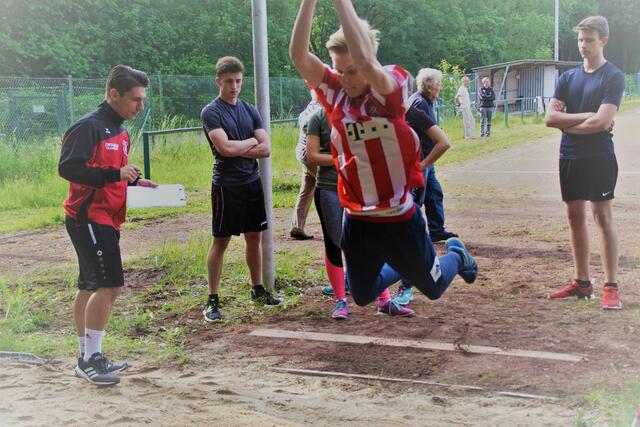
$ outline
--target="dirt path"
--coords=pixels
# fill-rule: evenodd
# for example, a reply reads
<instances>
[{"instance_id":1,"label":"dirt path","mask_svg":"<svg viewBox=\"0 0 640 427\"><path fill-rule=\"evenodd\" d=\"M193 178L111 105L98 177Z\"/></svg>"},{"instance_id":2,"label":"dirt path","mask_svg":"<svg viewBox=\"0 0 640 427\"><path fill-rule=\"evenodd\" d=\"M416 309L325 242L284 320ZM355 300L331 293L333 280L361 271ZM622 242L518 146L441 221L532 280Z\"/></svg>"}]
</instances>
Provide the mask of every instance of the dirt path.
<instances>
[{"instance_id":1,"label":"dirt path","mask_svg":"<svg viewBox=\"0 0 640 427\"><path fill-rule=\"evenodd\" d=\"M217 425L391 425L572 425L577 414L576 397L592 386L613 389L640 375L640 286L640 247L637 241L640 203L640 148L636 143L640 111L630 111L618 115L615 139L621 171L614 210L621 240L620 277L626 309L615 313L599 311L592 302L547 301L546 292L572 276L569 238L557 182L557 137L534 141L481 159L438 169L445 188L448 228L460 233L478 260L481 270L477 283L466 285L458 279L439 301L432 302L419 295L412 304L418 315L410 320L375 316L373 307L355 308L349 320L339 324L327 318L333 302L315 292L308 292L299 306L259 323L231 326L202 324L198 308L174 324L189 327L191 338L188 349L194 363L182 369L158 368L139 359L118 388L99 391L72 377L72 363L34 367L3 364L0 373L0 418L12 425L144 424L184 425L202 421ZM0 236L0 268L17 275L45 268L73 268L73 260L62 228ZM258 338L246 334L257 327L461 343L461 352L445 352ZM490 392L463 392L424 386L295 376L268 371L272 366L327 370L483 386L490 391L509 390L561 397L556 403L505 398ZM186 242L192 230L206 230L210 219L206 215L189 216L143 224L122 234L125 258L144 254L145 247L169 237ZM585 355L586 361L574 363L468 354L463 347L470 344ZM289 210L275 211L276 244L309 249L311 253L321 253L321 241L295 242L286 237ZM593 235L593 275L598 281L598 297L603 275ZM310 231L320 236L317 218L312 213Z\"/></svg>"},{"instance_id":2,"label":"dirt path","mask_svg":"<svg viewBox=\"0 0 640 427\"><path fill-rule=\"evenodd\" d=\"M6 276L15 280L25 276L30 276L44 272L52 273L76 269L77 259L63 225L41 229L8 233L0 233L0 276ZM208 232L211 227L210 223L211 219L210 214L197 214L189 213L179 217L155 220L125 226L122 231L121 250L125 261L136 257L148 255L151 249L161 244L166 240L173 240L184 244L192 237L192 233ZM291 209L274 209L275 237L277 249L283 249L292 245L302 245L288 236ZM313 250L322 248L320 224L316 214L311 212L308 219L310 232L319 238L301 243Z\"/></svg>"}]
</instances>

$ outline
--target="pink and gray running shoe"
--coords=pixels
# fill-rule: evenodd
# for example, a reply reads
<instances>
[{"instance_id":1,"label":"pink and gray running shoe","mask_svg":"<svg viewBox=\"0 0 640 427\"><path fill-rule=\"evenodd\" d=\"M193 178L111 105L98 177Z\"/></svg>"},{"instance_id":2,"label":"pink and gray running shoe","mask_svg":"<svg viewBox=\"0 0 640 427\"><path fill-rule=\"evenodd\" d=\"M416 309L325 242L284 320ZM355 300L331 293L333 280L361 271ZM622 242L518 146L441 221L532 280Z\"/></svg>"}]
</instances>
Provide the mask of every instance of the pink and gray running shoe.
<instances>
[{"instance_id":1,"label":"pink and gray running shoe","mask_svg":"<svg viewBox=\"0 0 640 427\"><path fill-rule=\"evenodd\" d=\"M378 306L378 312L380 313L387 314L393 316L407 317L411 317L415 314L414 310L399 304L393 300L388 300Z\"/></svg>"},{"instance_id":2,"label":"pink and gray running shoe","mask_svg":"<svg viewBox=\"0 0 640 427\"><path fill-rule=\"evenodd\" d=\"M348 304L346 300L339 300L336 305L332 313L332 318L338 320L343 320L348 318L349 312Z\"/></svg>"}]
</instances>

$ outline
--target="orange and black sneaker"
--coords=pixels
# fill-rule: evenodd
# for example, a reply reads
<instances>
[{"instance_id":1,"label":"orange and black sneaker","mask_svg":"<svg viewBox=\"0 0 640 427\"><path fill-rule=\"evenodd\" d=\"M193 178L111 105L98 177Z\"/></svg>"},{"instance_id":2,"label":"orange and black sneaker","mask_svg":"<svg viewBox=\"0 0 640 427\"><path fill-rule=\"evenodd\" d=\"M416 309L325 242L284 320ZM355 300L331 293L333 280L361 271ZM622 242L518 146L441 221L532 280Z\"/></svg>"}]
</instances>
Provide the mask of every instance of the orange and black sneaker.
<instances>
[{"instance_id":1,"label":"orange and black sneaker","mask_svg":"<svg viewBox=\"0 0 640 427\"><path fill-rule=\"evenodd\" d=\"M580 286L576 280L572 279L565 287L559 290L549 293L547 297L550 299L565 298L574 296L580 299L593 299L593 281L591 281L589 285L585 287Z\"/></svg>"},{"instance_id":2,"label":"orange and black sneaker","mask_svg":"<svg viewBox=\"0 0 640 427\"><path fill-rule=\"evenodd\" d=\"M599 308L606 310L620 310L624 307L622 301L620 298L618 289L617 284L605 284L603 290L603 294L602 299L599 304Z\"/></svg>"}]
</instances>

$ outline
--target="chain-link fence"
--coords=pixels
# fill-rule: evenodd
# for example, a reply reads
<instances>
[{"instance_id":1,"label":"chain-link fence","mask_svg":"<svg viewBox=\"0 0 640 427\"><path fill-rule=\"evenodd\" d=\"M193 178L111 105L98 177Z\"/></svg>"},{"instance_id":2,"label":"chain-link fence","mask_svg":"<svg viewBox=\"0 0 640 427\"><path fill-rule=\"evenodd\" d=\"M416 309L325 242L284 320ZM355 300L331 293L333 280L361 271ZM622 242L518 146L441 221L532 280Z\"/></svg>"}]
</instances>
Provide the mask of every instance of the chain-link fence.
<instances>
[{"instance_id":1,"label":"chain-link fence","mask_svg":"<svg viewBox=\"0 0 640 427\"><path fill-rule=\"evenodd\" d=\"M85 114L94 110L103 101L105 81L101 79L51 78L0 77L0 141L7 140L18 142L27 139L35 139L47 136L60 136L72 123ZM177 117L184 124L199 125L200 110L218 93L213 77L185 76L166 76L158 74L150 77L145 111L134 122L126 123L130 130L135 132L144 129L156 129L166 118ZM271 119L295 118L310 100L308 88L302 79L279 77L270 77ZM442 98L439 108L443 115L456 115L453 100L462 76L444 76ZM640 74L627 76L626 81L625 95L629 97L640 97ZM248 102L254 103L254 79L246 76L241 97ZM473 104L476 97L475 78L471 74L469 92Z\"/></svg>"},{"instance_id":2,"label":"chain-link fence","mask_svg":"<svg viewBox=\"0 0 640 427\"><path fill-rule=\"evenodd\" d=\"M169 116L179 116L188 120L199 120L201 109L217 95L218 91L213 77L185 76L174 75L170 76L154 75L151 79L151 91L153 96L157 101L154 112L155 118L163 118ZM294 117L303 110L310 99L308 88L302 79L279 77L270 77L271 119L284 119ZM255 104L254 96L255 92L254 79L246 76L243 83L241 98L247 102Z\"/></svg>"},{"instance_id":3,"label":"chain-link fence","mask_svg":"<svg viewBox=\"0 0 640 427\"><path fill-rule=\"evenodd\" d=\"M73 123L85 114L94 110L104 99L105 79L47 78L0 77L0 139L10 139L14 141L39 138L52 135L60 136ZM167 117L178 117L184 122L198 123L201 109L218 94L213 77L152 75L150 79L145 110L134 122L127 123L129 130L136 131L145 128L155 127ZM273 120L295 117L303 110L310 98L309 91L302 79L272 77L270 81L271 111ZM250 77L246 77L243 86L242 98L248 102L254 103L254 80Z\"/></svg>"},{"instance_id":4,"label":"chain-link fence","mask_svg":"<svg viewBox=\"0 0 640 427\"><path fill-rule=\"evenodd\" d=\"M57 78L34 78L0 77L0 140L9 139L17 142L28 139L36 139L52 135L61 136L67 128L79 118L95 109L104 99L105 84L104 80L93 79ZM133 128L141 127L153 108L148 108L136 120L128 125ZM153 107L150 99L149 107Z\"/></svg>"}]
</instances>

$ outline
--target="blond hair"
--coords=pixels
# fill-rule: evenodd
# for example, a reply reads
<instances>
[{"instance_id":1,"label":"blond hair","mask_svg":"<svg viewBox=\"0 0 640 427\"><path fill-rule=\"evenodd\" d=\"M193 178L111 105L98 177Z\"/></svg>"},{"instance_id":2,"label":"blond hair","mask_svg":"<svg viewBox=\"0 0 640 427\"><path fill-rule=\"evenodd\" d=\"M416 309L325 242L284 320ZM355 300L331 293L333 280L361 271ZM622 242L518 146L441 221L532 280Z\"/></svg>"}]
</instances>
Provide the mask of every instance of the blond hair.
<instances>
[{"instance_id":1,"label":"blond hair","mask_svg":"<svg viewBox=\"0 0 640 427\"><path fill-rule=\"evenodd\" d=\"M606 18L602 16L589 16L581 21L574 29L575 32L584 31L593 31L597 32L600 39L609 37L609 27L608 22Z\"/></svg>"},{"instance_id":2,"label":"blond hair","mask_svg":"<svg viewBox=\"0 0 640 427\"><path fill-rule=\"evenodd\" d=\"M325 46L330 52L339 53L348 53L348 47L342 26L330 36ZM373 51L377 54L379 43L379 37L380 31L372 28L366 20L358 18L358 21L370 40Z\"/></svg>"},{"instance_id":3,"label":"blond hair","mask_svg":"<svg viewBox=\"0 0 640 427\"><path fill-rule=\"evenodd\" d=\"M436 69L430 68L424 68L420 69L416 77L416 81L418 90L423 93L428 93L429 89L435 87L437 83L442 81L443 76L442 72Z\"/></svg>"}]
</instances>

